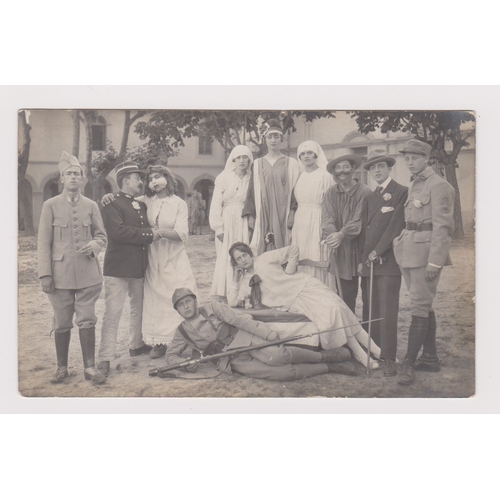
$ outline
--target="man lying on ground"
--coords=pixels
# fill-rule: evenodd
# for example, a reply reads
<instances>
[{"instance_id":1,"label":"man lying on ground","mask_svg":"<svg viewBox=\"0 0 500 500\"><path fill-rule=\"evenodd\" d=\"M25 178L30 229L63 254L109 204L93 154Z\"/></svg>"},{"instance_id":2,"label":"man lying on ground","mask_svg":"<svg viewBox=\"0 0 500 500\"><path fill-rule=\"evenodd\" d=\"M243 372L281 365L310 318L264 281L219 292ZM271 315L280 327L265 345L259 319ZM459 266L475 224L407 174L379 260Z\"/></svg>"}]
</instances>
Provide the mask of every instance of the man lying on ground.
<instances>
[{"instance_id":1,"label":"man lying on ground","mask_svg":"<svg viewBox=\"0 0 500 500\"><path fill-rule=\"evenodd\" d=\"M253 346L280 339L278 335L263 323L253 320L250 315L233 311L230 306L217 302L210 302L203 307L198 307L196 296L187 287L175 290L172 300L174 307L184 319L177 329L172 342L166 354L167 364L171 365L183 362L200 352L207 354L249 346ZM351 352L344 348L334 349L318 352L293 346L275 345L245 353L241 353L233 358L228 357L218 360L217 369L227 373L235 372L257 378L283 381L300 379L326 373L340 373L348 375L357 375L356 367L348 361ZM198 363L184 368L193 373L198 370Z\"/></svg>"}]
</instances>

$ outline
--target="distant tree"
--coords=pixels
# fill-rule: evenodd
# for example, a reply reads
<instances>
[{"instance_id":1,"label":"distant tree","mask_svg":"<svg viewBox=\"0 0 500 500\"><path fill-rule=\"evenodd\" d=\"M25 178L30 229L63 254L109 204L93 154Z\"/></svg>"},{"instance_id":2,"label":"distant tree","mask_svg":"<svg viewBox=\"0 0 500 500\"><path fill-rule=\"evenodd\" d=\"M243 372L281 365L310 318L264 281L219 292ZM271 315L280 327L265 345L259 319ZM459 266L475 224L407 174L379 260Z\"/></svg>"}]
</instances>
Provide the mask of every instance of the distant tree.
<instances>
[{"instance_id":1,"label":"distant tree","mask_svg":"<svg viewBox=\"0 0 500 500\"><path fill-rule=\"evenodd\" d=\"M433 149L431 159L444 165L446 179L456 191L454 211L455 228L454 237L460 239L464 237L459 188L457 179L456 170L459 166L457 160L459 154L462 148L470 144L466 141L475 134L475 127L469 130L464 131L462 126L464 123L475 122L475 116L469 112L447 111L393 111L389 112L371 111L355 111L350 114L355 117L359 131L365 134L379 129L383 133L400 131L413 133L418 139L431 145Z\"/></svg>"},{"instance_id":2,"label":"distant tree","mask_svg":"<svg viewBox=\"0 0 500 500\"><path fill-rule=\"evenodd\" d=\"M98 111L94 110L74 110L74 116L82 113L84 121L86 134L85 174L92 187L92 199L99 202L105 193L105 180L108 174L114 169L116 165L127 159L129 134L132 124L148 112L140 109L133 114L133 110L125 110L124 122L121 142L119 151L116 151L111 142L107 142L107 149L103 152L93 152L92 147L92 125L95 119L98 115ZM79 121L74 118L74 127L79 126ZM74 137L76 137L76 131L74 131Z\"/></svg>"},{"instance_id":3,"label":"distant tree","mask_svg":"<svg viewBox=\"0 0 500 500\"><path fill-rule=\"evenodd\" d=\"M35 235L33 222L32 201L29 197L25 195L23 187L24 184L26 171L28 167L30 150L31 137L30 136L31 127L29 124L29 110L20 110L18 114L18 230L24 230L26 236ZM21 219L21 207L23 208L25 217Z\"/></svg>"},{"instance_id":4,"label":"distant tree","mask_svg":"<svg viewBox=\"0 0 500 500\"><path fill-rule=\"evenodd\" d=\"M335 118L335 113L331 111L277 111L235 110L217 111L183 110L159 110L151 113L149 120L137 123L135 130L141 139L146 140L149 145L160 146L172 155L176 153L176 149L184 146L184 139L197 136L202 129L210 140L218 142L227 154L237 145L241 144L252 143L259 148L258 156L263 156L266 151L265 144L260 142L263 123L272 118L280 120L283 126L284 132L296 130L294 121L298 116L309 122L319 118Z\"/></svg>"}]
</instances>

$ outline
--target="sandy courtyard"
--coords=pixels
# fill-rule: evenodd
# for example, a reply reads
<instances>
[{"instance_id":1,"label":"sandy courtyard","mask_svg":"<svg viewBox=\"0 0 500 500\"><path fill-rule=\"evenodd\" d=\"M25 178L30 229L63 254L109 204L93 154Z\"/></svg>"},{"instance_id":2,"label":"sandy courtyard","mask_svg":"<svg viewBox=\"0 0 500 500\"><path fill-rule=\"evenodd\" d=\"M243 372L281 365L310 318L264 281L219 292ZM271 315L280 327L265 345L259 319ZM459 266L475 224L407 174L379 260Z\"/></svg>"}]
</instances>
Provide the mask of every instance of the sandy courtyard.
<instances>
[{"instance_id":1,"label":"sandy courtyard","mask_svg":"<svg viewBox=\"0 0 500 500\"><path fill-rule=\"evenodd\" d=\"M73 329L70 349L69 376L63 384L53 385L49 380L56 367L54 340L50 334L52 311L48 298L42 291L37 275L36 238L19 237L19 323L18 344L19 366L19 392L26 397L283 397L396 397L469 397L475 393L475 315L474 300L475 290L473 242L471 238L453 244L451 254L454 266L444 269L434 304L438 325L438 350L442 363L441 373L417 372L415 385L408 387L399 386L394 378L384 378L380 370L373 371L370 379L365 375L362 366L356 363L359 373L358 377L327 374L304 380L285 383L253 379L237 375L220 374L209 364L202 365L196 374L180 373L181 379L163 379L148 376L149 369L165 365L164 358L152 360L147 356L130 357L128 351L127 329L128 325L128 305L125 306L119 330L116 356L111 365L111 373L103 386L95 386L83 378L83 367L77 329ZM209 234L191 237L188 243L188 254L198 284L200 304L208 299L215 259L215 248ZM403 359L406 348L410 318L408 293L403 282L401 293L398 346L398 358ZM104 303L102 292L96 307L99 320L96 331L96 342L98 347ZM360 297L358 297L358 318L360 314Z\"/></svg>"}]
</instances>

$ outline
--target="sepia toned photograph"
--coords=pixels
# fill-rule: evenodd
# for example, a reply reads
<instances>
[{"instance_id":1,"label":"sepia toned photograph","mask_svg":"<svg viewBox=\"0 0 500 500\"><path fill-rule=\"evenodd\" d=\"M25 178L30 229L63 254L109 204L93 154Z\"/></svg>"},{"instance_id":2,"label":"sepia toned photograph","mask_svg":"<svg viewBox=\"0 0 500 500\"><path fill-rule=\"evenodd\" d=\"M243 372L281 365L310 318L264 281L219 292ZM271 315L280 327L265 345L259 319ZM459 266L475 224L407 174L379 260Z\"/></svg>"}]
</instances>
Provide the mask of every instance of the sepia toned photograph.
<instances>
[{"instance_id":1,"label":"sepia toned photograph","mask_svg":"<svg viewBox=\"0 0 500 500\"><path fill-rule=\"evenodd\" d=\"M118 109L20 109L18 113L18 391L23 397L288 398L469 398L475 395L475 213L476 117L473 110L268 110Z\"/></svg>"}]
</instances>

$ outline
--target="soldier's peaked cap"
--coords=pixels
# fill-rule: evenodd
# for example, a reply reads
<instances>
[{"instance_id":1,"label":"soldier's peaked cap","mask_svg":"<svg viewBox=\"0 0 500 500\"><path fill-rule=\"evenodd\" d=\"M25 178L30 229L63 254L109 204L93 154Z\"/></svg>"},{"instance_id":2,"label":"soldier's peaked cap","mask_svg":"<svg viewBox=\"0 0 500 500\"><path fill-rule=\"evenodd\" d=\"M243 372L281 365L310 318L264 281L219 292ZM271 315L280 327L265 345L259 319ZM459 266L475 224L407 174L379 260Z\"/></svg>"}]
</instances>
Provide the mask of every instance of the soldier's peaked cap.
<instances>
[{"instance_id":1,"label":"soldier's peaked cap","mask_svg":"<svg viewBox=\"0 0 500 500\"><path fill-rule=\"evenodd\" d=\"M182 299L188 296L192 296L195 300L197 298L196 296L190 289L186 288L179 288L174 291L172 298L172 301L174 309L177 309L176 304Z\"/></svg>"},{"instance_id":2,"label":"soldier's peaked cap","mask_svg":"<svg viewBox=\"0 0 500 500\"><path fill-rule=\"evenodd\" d=\"M405 143L404 149L399 152L402 154L409 153L418 154L426 156L429 156L433 148L428 144L424 142L420 141L416 139L411 139Z\"/></svg>"},{"instance_id":3,"label":"soldier's peaked cap","mask_svg":"<svg viewBox=\"0 0 500 500\"><path fill-rule=\"evenodd\" d=\"M143 175L144 175L144 172L140 170L138 164L133 161L125 161L116 166L115 169L116 178L122 177L133 173L137 173Z\"/></svg>"}]
</instances>

